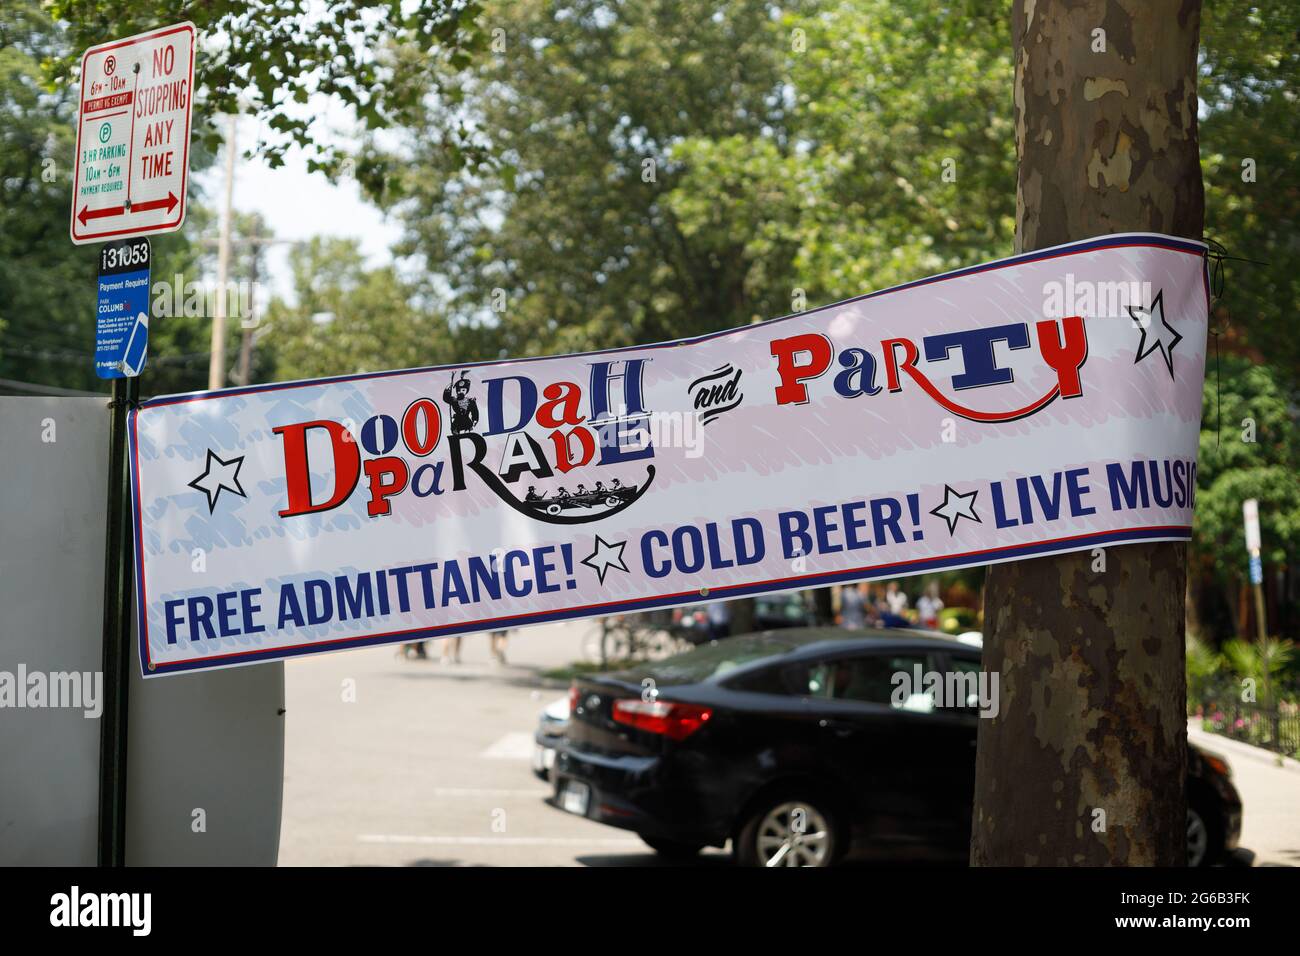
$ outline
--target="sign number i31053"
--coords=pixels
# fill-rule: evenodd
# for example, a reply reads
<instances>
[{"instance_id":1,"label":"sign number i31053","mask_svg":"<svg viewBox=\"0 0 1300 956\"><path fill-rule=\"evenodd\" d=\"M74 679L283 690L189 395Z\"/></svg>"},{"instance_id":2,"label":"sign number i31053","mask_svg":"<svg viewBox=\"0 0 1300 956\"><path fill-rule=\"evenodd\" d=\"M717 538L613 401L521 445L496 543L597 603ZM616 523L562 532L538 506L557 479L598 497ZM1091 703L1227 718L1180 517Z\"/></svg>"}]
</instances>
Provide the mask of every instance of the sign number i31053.
<instances>
[{"instance_id":1,"label":"sign number i31053","mask_svg":"<svg viewBox=\"0 0 1300 956\"><path fill-rule=\"evenodd\" d=\"M147 268L150 260L150 246L146 238L130 242L108 244L101 248L100 269L101 274L114 270L134 267Z\"/></svg>"}]
</instances>

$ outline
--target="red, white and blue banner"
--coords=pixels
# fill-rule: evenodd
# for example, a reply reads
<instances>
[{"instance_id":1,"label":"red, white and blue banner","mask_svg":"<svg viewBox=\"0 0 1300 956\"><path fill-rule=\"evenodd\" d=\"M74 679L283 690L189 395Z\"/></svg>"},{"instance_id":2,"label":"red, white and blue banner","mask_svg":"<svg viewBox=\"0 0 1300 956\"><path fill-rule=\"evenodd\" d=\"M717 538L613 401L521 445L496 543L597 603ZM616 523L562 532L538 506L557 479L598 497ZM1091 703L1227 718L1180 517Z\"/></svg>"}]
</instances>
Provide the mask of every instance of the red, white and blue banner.
<instances>
[{"instance_id":1,"label":"red, white and blue banner","mask_svg":"<svg viewBox=\"0 0 1300 956\"><path fill-rule=\"evenodd\" d=\"M140 655L146 676L288 658L297 655L925 572L1143 541L1188 539L1192 517L1208 312L1206 249L1201 243L1152 234L1108 236L983 264L756 325L680 341L576 355L366 374L156 398L134 412L130 429Z\"/></svg>"}]
</instances>

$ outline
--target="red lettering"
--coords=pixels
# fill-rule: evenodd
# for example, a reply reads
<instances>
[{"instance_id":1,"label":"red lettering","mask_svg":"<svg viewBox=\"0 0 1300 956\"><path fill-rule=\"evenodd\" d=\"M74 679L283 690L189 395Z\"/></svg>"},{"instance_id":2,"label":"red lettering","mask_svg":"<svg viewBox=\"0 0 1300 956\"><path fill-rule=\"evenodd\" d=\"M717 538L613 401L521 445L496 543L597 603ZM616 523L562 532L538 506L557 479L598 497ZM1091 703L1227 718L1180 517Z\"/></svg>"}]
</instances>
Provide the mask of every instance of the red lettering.
<instances>
[{"instance_id":1,"label":"red lettering","mask_svg":"<svg viewBox=\"0 0 1300 956\"><path fill-rule=\"evenodd\" d=\"M355 488L360 474L360 454L351 433L338 423L326 419L273 428L273 432L281 436L284 443L285 467L288 507L278 513L283 518L330 510L338 506L347 499ZM319 504L313 504L312 499L306 435L310 428L324 428L330 436L335 480L334 492L329 499Z\"/></svg>"},{"instance_id":2,"label":"red lettering","mask_svg":"<svg viewBox=\"0 0 1300 956\"><path fill-rule=\"evenodd\" d=\"M582 426L570 430L567 435L559 430L551 432L549 436L555 448L556 466L561 473L566 473L576 467L584 466L592 460L596 450L596 442L590 431ZM578 439L579 455L575 460L572 454L571 440L575 435Z\"/></svg>"},{"instance_id":3,"label":"red lettering","mask_svg":"<svg viewBox=\"0 0 1300 956\"><path fill-rule=\"evenodd\" d=\"M1081 316L1070 316L1063 319L1064 342L1058 338L1057 326L1054 320L1037 321L1036 328L1040 351L1047 364L1057 372L1061 398L1079 397L1082 393L1079 370L1086 360L1088 352L1088 346L1084 321Z\"/></svg>"},{"instance_id":4,"label":"red lettering","mask_svg":"<svg viewBox=\"0 0 1300 956\"><path fill-rule=\"evenodd\" d=\"M439 408L431 399L421 398L412 403L406 410L402 419L402 431L404 443L410 452L420 458L431 454L441 440L441 414ZM421 441L419 426L423 418L424 437Z\"/></svg>"},{"instance_id":5,"label":"red lettering","mask_svg":"<svg viewBox=\"0 0 1300 956\"><path fill-rule=\"evenodd\" d=\"M773 340L770 344L770 352L777 360L777 370L781 381L774 391L777 405L796 404L808 403L808 391L803 382L821 376L829 367L835 350L828 338L818 333L807 333L783 339ZM797 357L807 354L809 360L801 364Z\"/></svg>"},{"instance_id":6,"label":"red lettering","mask_svg":"<svg viewBox=\"0 0 1300 956\"><path fill-rule=\"evenodd\" d=\"M579 412L581 389L576 383L564 381L547 385L542 394L547 400L540 405L536 414L537 422L546 428L558 428L565 424L575 426L581 423L585 418Z\"/></svg>"},{"instance_id":7,"label":"red lettering","mask_svg":"<svg viewBox=\"0 0 1300 956\"><path fill-rule=\"evenodd\" d=\"M881 344L885 361L888 392L894 393L901 390L898 371L903 368L914 374L919 355L917 347L910 339L902 338L883 340ZM897 362L895 348L898 344L904 347L904 359L901 364Z\"/></svg>"},{"instance_id":8,"label":"red lettering","mask_svg":"<svg viewBox=\"0 0 1300 956\"><path fill-rule=\"evenodd\" d=\"M152 56L152 75L171 74L175 64L175 48L171 46L154 50Z\"/></svg>"},{"instance_id":9,"label":"red lettering","mask_svg":"<svg viewBox=\"0 0 1300 956\"><path fill-rule=\"evenodd\" d=\"M365 461L364 471L369 479L370 499L367 504L368 515L372 517L386 515L391 512L391 505L386 499L405 490L409 479L409 472L404 460L395 456L386 456Z\"/></svg>"}]
</instances>

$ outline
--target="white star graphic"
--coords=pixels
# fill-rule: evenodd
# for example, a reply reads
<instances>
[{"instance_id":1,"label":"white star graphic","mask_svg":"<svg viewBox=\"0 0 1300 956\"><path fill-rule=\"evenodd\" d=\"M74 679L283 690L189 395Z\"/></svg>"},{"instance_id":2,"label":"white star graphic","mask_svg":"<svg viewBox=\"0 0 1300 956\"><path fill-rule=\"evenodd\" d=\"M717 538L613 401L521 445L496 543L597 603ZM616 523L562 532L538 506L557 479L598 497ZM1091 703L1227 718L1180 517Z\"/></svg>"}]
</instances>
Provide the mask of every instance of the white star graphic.
<instances>
[{"instance_id":1,"label":"white star graphic","mask_svg":"<svg viewBox=\"0 0 1300 956\"><path fill-rule=\"evenodd\" d=\"M582 564L591 568L597 572L601 585L611 566L625 572L630 571L623 560L623 552L626 546L626 541L614 543L605 542L597 533L593 552L581 561Z\"/></svg>"},{"instance_id":2,"label":"white star graphic","mask_svg":"<svg viewBox=\"0 0 1300 956\"><path fill-rule=\"evenodd\" d=\"M1134 364L1141 361L1157 349L1161 352L1172 380L1174 376L1172 361L1172 351L1183 337L1169 323L1163 313L1162 290L1156 294L1150 309L1127 307L1135 325L1142 331Z\"/></svg>"},{"instance_id":3,"label":"white star graphic","mask_svg":"<svg viewBox=\"0 0 1300 956\"><path fill-rule=\"evenodd\" d=\"M244 460L244 455L227 461L221 459L208 449L204 472L187 485L202 492L207 496L210 514L214 512L216 500L223 489L243 497L247 497L238 479L238 473Z\"/></svg>"},{"instance_id":4,"label":"white star graphic","mask_svg":"<svg viewBox=\"0 0 1300 956\"><path fill-rule=\"evenodd\" d=\"M943 502L928 513L943 518L946 522L951 536L955 532L956 524L960 518L965 517L973 520L978 523L982 523L974 508L974 502L979 490L964 494L958 493L945 483L945 497Z\"/></svg>"}]
</instances>

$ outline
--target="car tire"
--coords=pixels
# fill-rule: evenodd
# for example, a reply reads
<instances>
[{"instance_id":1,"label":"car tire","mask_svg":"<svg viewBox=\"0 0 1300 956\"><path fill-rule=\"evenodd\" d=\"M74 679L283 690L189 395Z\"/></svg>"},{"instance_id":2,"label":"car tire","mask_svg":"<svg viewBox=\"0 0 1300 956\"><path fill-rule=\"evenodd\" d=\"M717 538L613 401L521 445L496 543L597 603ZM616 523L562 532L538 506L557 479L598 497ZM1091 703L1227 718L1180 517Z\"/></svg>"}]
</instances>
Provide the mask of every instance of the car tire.
<instances>
[{"instance_id":1,"label":"car tire","mask_svg":"<svg viewBox=\"0 0 1300 956\"><path fill-rule=\"evenodd\" d=\"M834 865L847 847L847 835L839 815L828 801L819 795L796 792L764 798L755 805L740 828L735 839L735 858L740 865L750 867L773 866L800 866L823 867Z\"/></svg>"},{"instance_id":2,"label":"car tire","mask_svg":"<svg viewBox=\"0 0 1300 956\"><path fill-rule=\"evenodd\" d=\"M1189 801L1187 831L1188 846L1187 851L1187 866L1192 867L1208 867L1217 862L1223 854L1223 836L1216 821L1217 817L1204 803L1198 800Z\"/></svg>"},{"instance_id":3,"label":"car tire","mask_svg":"<svg viewBox=\"0 0 1300 956\"><path fill-rule=\"evenodd\" d=\"M639 834L642 840L657 853L666 859L677 861L685 861L695 858L703 848L703 844L695 844Z\"/></svg>"}]
</instances>

